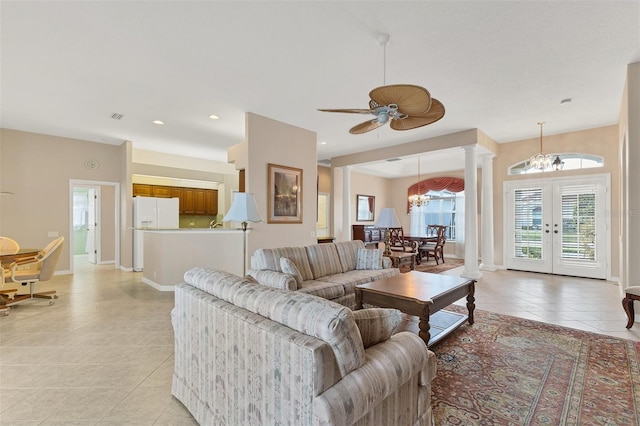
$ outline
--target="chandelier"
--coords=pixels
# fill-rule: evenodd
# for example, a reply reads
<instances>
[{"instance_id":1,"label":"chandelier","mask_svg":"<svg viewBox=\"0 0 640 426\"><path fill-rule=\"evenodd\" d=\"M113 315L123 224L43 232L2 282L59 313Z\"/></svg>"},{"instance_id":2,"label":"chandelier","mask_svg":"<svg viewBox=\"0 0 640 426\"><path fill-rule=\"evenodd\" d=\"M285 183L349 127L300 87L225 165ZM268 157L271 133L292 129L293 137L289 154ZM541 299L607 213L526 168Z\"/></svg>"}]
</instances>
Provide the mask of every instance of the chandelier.
<instances>
[{"instance_id":1,"label":"chandelier","mask_svg":"<svg viewBox=\"0 0 640 426\"><path fill-rule=\"evenodd\" d=\"M420 157L418 157L418 177L416 193L408 197L408 202L409 200L410 207L419 207L428 203L430 199L430 197L424 194L420 194Z\"/></svg>"},{"instance_id":2,"label":"chandelier","mask_svg":"<svg viewBox=\"0 0 640 426\"><path fill-rule=\"evenodd\" d=\"M554 164L554 160L552 156L548 154L543 154L542 145L542 134L544 122L537 122L540 127L540 153L536 154L537 155L532 156L529 162L532 168L540 170L544 170L550 168Z\"/></svg>"}]
</instances>

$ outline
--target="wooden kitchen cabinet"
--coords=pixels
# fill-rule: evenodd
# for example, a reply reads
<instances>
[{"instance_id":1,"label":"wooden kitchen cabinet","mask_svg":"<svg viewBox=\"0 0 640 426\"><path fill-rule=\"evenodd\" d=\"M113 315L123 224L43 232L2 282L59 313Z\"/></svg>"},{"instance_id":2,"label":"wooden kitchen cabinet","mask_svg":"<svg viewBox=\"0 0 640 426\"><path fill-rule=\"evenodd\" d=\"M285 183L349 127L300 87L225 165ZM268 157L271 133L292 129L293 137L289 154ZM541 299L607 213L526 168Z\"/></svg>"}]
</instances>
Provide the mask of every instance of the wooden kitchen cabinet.
<instances>
[{"instance_id":1,"label":"wooden kitchen cabinet","mask_svg":"<svg viewBox=\"0 0 640 426\"><path fill-rule=\"evenodd\" d=\"M172 198L179 198L179 211L183 213L184 207L183 202L184 204L183 188L179 187L172 187L171 190Z\"/></svg>"},{"instance_id":2,"label":"wooden kitchen cabinet","mask_svg":"<svg viewBox=\"0 0 640 426\"><path fill-rule=\"evenodd\" d=\"M205 214L206 211L205 206L205 191L207 190L201 189L195 189L195 195L194 193L195 199L195 214Z\"/></svg>"},{"instance_id":3,"label":"wooden kitchen cabinet","mask_svg":"<svg viewBox=\"0 0 640 426\"><path fill-rule=\"evenodd\" d=\"M212 215L217 215L218 211L217 212L218 200L218 190L206 190L205 195L205 214Z\"/></svg>"},{"instance_id":4,"label":"wooden kitchen cabinet","mask_svg":"<svg viewBox=\"0 0 640 426\"><path fill-rule=\"evenodd\" d=\"M179 210L181 214L206 215L216 215L218 212L218 191L214 189L208 189L188 188L167 186L133 183L133 196L143 196L165 198L179 198Z\"/></svg>"},{"instance_id":5,"label":"wooden kitchen cabinet","mask_svg":"<svg viewBox=\"0 0 640 426\"><path fill-rule=\"evenodd\" d=\"M152 185L144 184L135 184L134 182L133 187L133 196L144 196L151 197L152 195Z\"/></svg>"},{"instance_id":6,"label":"wooden kitchen cabinet","mask_svg":"<svg viewBox=\"0 0 640 426\"><path fill-rule=\"evenodd\" d=\"M153 197L164 198L172 198L172 187L168 186L163 186L153 185L152 188Z\"/></svg>"},{"instance_id":7,"label":"wooden kitchen cabinet","mask_svg":"<svg viewBox=\"0 0 640 426\"><path fill-rule=\"evenodd\" d=\"M181 209L181 213L190 214L195 214L195 190L191 188L183 188L183 199L181 199L182 204L183 208Z\"/></svg>"}]
</instances>

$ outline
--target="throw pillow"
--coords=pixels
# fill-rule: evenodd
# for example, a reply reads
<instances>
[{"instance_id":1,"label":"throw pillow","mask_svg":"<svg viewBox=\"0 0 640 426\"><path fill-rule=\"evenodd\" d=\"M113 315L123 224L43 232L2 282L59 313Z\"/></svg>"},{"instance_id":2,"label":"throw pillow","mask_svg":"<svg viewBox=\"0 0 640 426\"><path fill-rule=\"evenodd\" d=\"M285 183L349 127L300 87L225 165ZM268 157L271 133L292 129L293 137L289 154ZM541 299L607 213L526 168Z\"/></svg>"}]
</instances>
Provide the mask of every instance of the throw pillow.
<instances>
[{"instance_id":1,"label":"throw pillow","mask_svg":"<svg viewBox=\"0 0 640 426\"><path fill-rule=\"evenodd\" d=\"M396 309L374 308L353 311L356 324L360 332L365 349L366 348L389 339L400 322L402 318L400 311Z\"/></svg>"},{"instance_id":2,"label":"throw pillow","mask_svg":"<svg viewBox=\"0 0 640 426\"><path fill-rule=\"evenodd\" d=\"M299 288L304 280L299 270L295 264L291 259L284 257L280 257L280 265L282 272L288 274L293 275L296 281Z\"/></svg>"},{"instance_id":3,"label":"throw pillow","mask_svg":"<svg viewBox=\"0 0 640 426\"><path fill-rule=\"evenodd\" d=\"M361 248L358 249L356 265L356 270L375 270L382 269L382 256L383 250L379 249L365 249Z\"/></svg>"}]
</instances>

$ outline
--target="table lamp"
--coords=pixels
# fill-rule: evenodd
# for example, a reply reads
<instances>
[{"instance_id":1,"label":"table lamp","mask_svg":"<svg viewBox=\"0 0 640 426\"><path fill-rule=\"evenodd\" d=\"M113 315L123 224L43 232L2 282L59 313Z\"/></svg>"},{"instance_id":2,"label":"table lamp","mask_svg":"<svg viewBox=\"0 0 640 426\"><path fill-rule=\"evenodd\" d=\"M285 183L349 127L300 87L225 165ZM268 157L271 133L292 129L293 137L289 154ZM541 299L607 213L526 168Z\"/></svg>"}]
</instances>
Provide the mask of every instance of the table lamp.
<instances>
[{"instance_id":1,"label":"table lamp","mask_svg":"<svg viewBox=\"0 0 640 426\"><path fill-rule=\"evenodd\" d=\"M394 208L382 208L378 218L374 226L378 228L385 228L385 249L383 253L384 256L388 256L391 254L390 245L390 241L389 228L397 228L401 227L398 217Z\"/></svg>"},{"instance_id":2,"label":"table lamp","mask_svg":"<svg viewBox=\"0 0 640 426\"><path fill-rule=\"evenodd\" d=\"M222 222L241 222L243 233L243 278L246 274L246 234L248 222L256 223L259 222L264 222L257 208L255 197L253 193L239 192L235 192L230 209L224 217Z\"/></svg>"}]
</instances>

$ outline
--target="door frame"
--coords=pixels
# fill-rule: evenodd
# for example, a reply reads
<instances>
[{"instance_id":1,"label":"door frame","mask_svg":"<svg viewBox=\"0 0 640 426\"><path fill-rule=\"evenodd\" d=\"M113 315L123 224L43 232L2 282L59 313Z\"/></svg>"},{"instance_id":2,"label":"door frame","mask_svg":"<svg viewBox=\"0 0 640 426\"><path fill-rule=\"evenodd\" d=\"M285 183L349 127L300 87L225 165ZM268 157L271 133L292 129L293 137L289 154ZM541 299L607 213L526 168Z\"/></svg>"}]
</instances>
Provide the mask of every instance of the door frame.
<instances>
[{"instance_id":1,"label":"door frame","mask_svg":"<svg viewBox=\"0 0 640 426\"><path fill-rule=\"evenodd\" d=\"M612 280L611 273L611 177L610 173L600 173L596 174L577 175L557 177L511 180L503 182L503 200L507 200L508 191L514 186L520 184L524 187L535 185L548 185L552 189L555 182L565 182L578 180L582 178L591 179L604 179L605 185L604 204L605 238L604 242L607 254L605 259L606 265L606 280ZM506 221L510 217L508 208L512 207L505 201L503 204L503 221L505 233L503 231L503 264L506 269L508 263L509 249L512 248L510 244L508 229L512 225Z\"/></svg>"},{"instance_id":2,"label":"door frame","mask_svg":"<svg viewBox=\"0 0 640 426\"><path fill-rule=\"evenodd\" d=\"M103 186L109 186L114 187L114 203L115 207L113 212L115 233L114 237L115 245L115 267L120 268L120 202L120 182L69 179L69 242L68 246L69 252L69 269L72 274L74 271L74 248L73 225L73 193L74 187L95 187L99 188ZM101 240L100 236L96 236L96 244ZM97 264L100 264L100 257L97 257ZM102 194L102 190L98 189L97 194ZM98 205L101 205L101 200L98 200ZM97 248L99 255L100 253L100 248ZM101 232L102 227L98 226ZM98 211L98 216L101 214ZM98 221L102 220L99 217Z\"/></svg>"}]
</instances>

